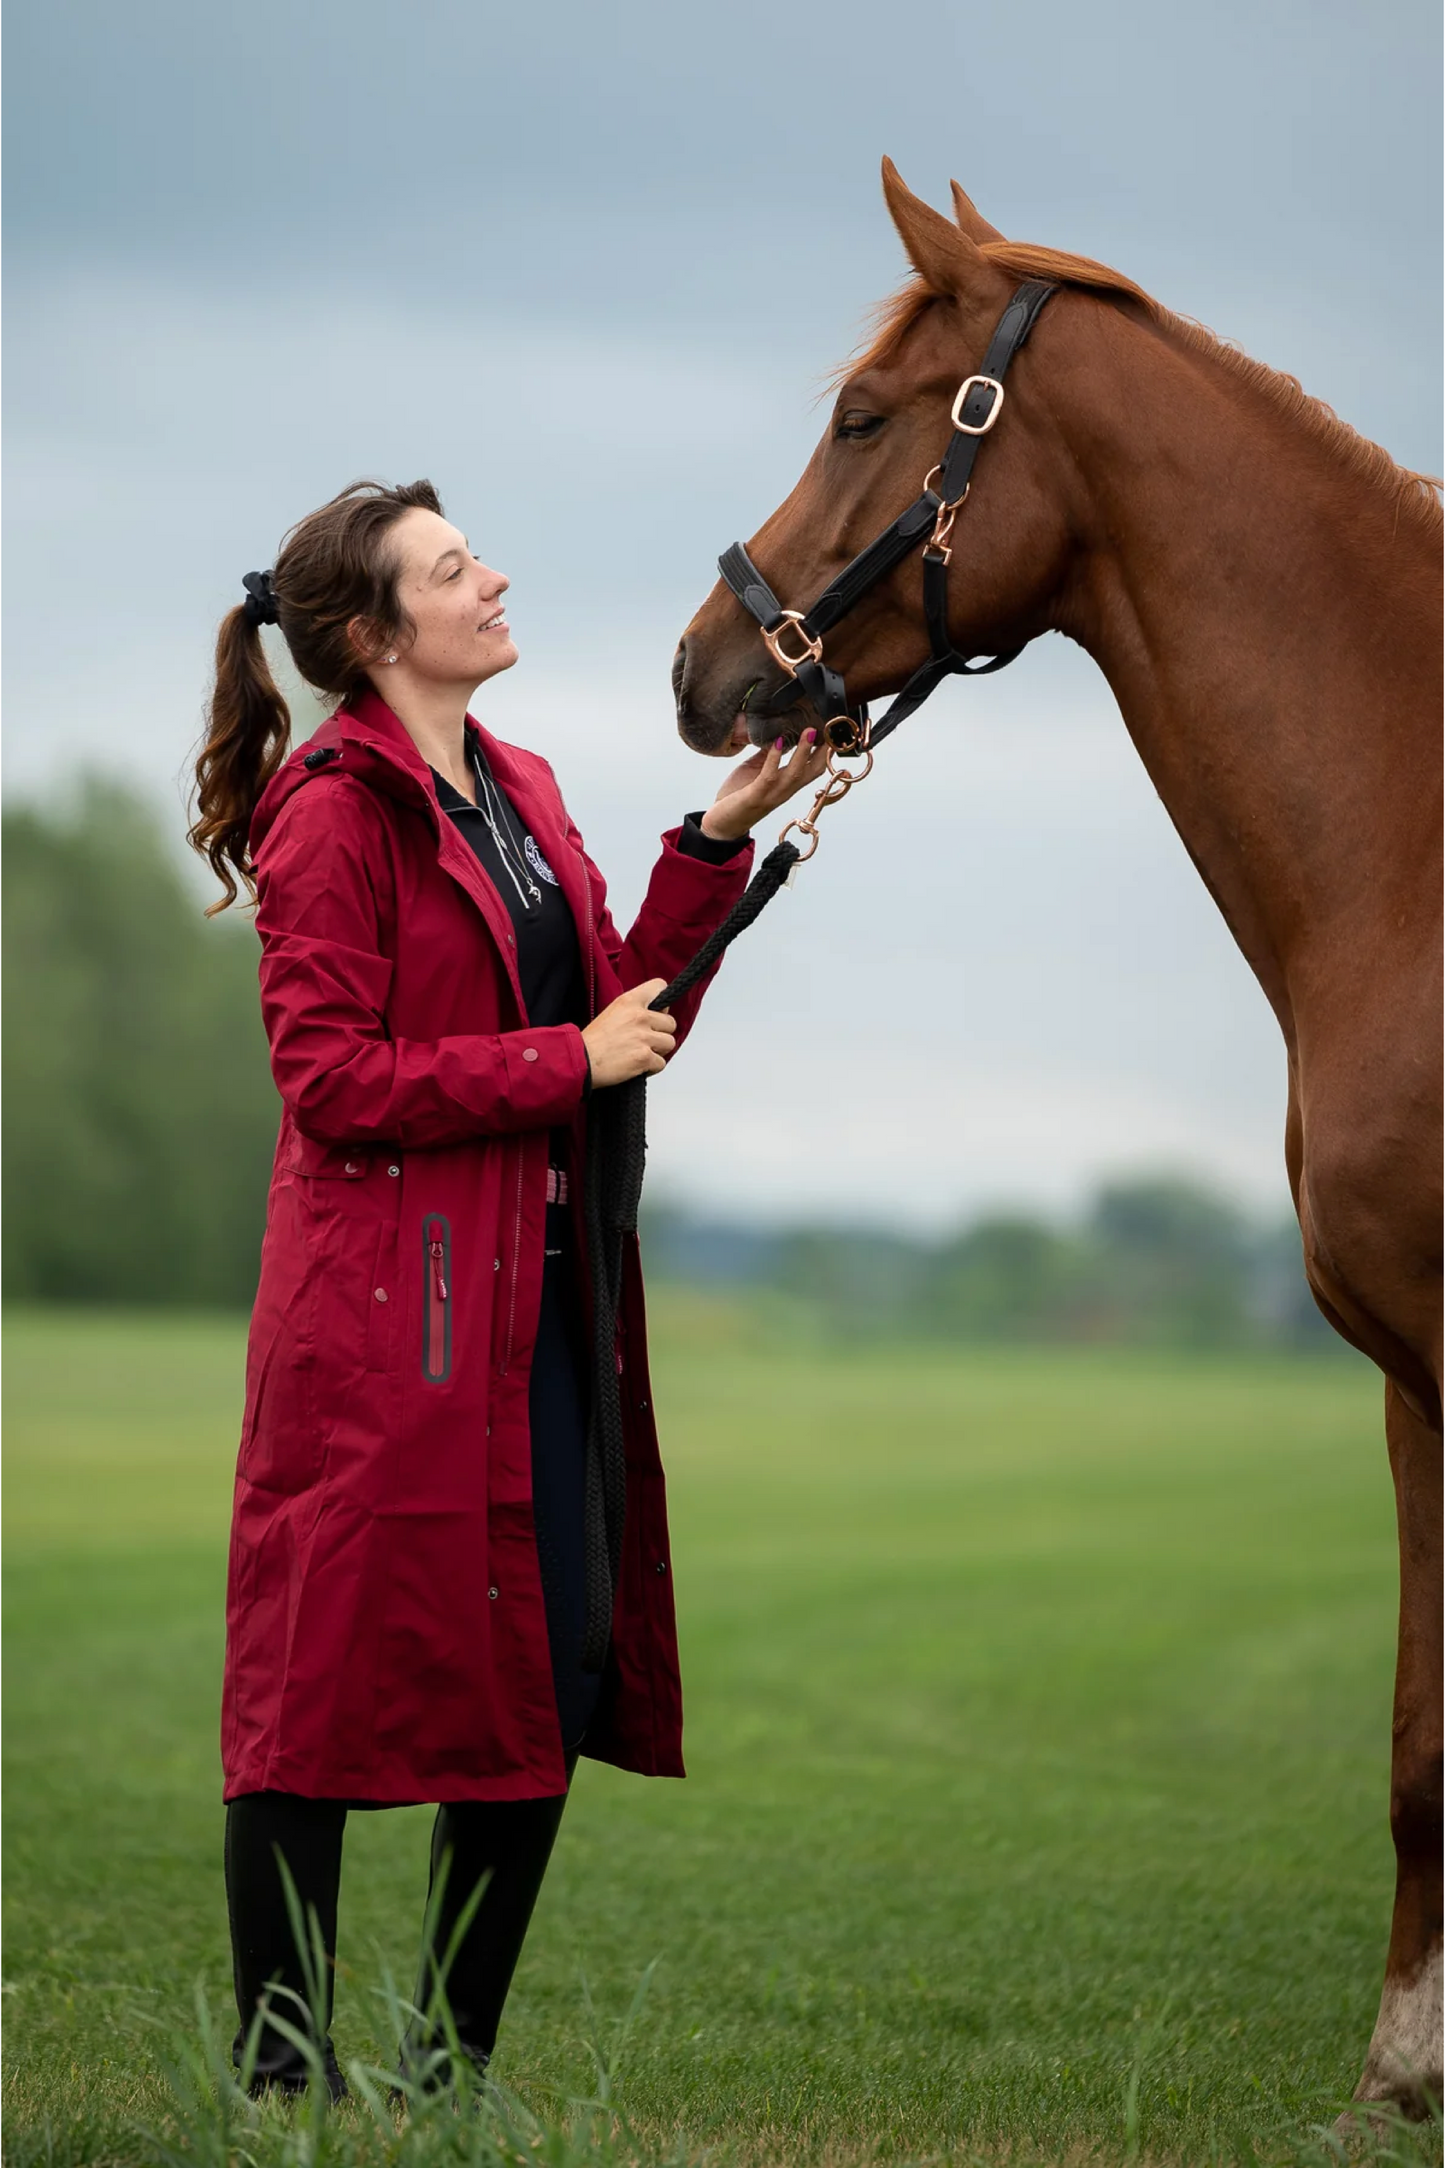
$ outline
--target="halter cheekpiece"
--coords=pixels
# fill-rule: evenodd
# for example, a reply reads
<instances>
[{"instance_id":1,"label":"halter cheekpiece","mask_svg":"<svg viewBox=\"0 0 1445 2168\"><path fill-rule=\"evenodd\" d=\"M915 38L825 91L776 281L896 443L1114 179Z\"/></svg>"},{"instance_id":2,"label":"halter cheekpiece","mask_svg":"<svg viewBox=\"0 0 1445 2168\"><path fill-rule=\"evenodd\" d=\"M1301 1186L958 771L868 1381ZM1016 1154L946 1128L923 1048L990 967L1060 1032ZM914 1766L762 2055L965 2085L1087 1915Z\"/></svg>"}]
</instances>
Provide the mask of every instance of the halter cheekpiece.
<instances>
[{"instance_id":1,"label":"halter cheekpiece","mask_svg":"<svg viewBox=\"0 0 1445 2168\"><path fill-rule=\"evenodd\" d=\"M279 624L279 612L273 586L272 572L250 572L243 577L242 585L247 594L243 607L248 625L254 628Z\"/></svg>"},{"instance_id":2,"label":"halter cheekpiece","mask_svg":"<svg viewBox=\"0 0 1445 2168\"><path fill-rule=\"evenodd\" d=\"M758 623L765 646L789 680L762 705L761 713L772 717L795 705L799 689L818 713L829 750L830 779L808 817L795 823L816 848L815 817L868 771L852 774L836 766L838 758L865 757L870 767L872 750L927 699L947 674L988 675L1015 660L1021 648L983 659L958 653L948 630L948 576L954 522L966 499L979 449L1003 412L1005 374L1056 287L1040 280L1019 285L996 325L979 373L964 378L951 405L953 434L941 459L927 474L921 495L839 573L806 611L784 608L740 542L734 544L717 560L723 580ZM922 541L923 597L931 654L910 676L877 723L871 723L866 703L850 704L843 676L823 662L823 638Z\"/></svg>"}]
</instances>

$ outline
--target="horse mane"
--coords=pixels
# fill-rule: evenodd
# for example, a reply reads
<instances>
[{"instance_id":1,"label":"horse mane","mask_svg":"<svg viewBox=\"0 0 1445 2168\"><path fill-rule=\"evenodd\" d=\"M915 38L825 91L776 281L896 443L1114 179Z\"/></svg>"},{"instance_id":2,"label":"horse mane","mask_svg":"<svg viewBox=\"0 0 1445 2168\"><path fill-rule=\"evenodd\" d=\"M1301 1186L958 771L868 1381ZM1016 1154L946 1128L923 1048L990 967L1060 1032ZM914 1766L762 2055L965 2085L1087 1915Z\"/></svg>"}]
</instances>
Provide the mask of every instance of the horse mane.
<instances>
[{"instance_id":1,"label":"horse mane","mask_svg":"<svg viewBox=\"0 0 1445 2168\"><path fill-rule=\"evenodd\" d=\"M1305 393L1297 379L1258 361L1199 323L1166 309L1128 277L1091 259L1039 245L1001 240L980 243L981 254L1000 269L1016 277L1045 279L1138 307L1146 317L1184 345L1221 364L1247 387L1269 399L1283 418L1304 428L1361 482L1393 493L1401 510L1417 512L1434 528L1441 526L1440 479L1402 468L1384 449L1355 430L1322 401ZM864 351L833 373L832 384L891 359L909 331L939 296L917 274L875 311L871 338Z\"/></svg>"}]
</instances>

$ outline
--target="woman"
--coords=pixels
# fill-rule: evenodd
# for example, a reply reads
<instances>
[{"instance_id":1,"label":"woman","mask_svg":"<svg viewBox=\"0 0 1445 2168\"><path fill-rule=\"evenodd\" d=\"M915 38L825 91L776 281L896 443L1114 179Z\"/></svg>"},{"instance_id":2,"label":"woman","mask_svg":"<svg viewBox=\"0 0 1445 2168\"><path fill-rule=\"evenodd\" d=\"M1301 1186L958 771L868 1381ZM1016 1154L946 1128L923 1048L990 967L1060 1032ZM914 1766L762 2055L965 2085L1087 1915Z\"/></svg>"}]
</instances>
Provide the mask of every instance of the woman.
<instances>
[{"instance_id":1,"label":"woman","mask_svg":"<svg viewBox=\"0 0 1445 2168\"><path fill-rule=\"evenodd\" d=\"M234 902L238 879L256 898L263 1014L283 1108L250 1343L230 1561L223 1723L227 1885L242 2046L269 1985L303 1992L277 1855L334 1957L342 1836L348 1807L433 1802L434 1949L443 1953L485 1877L445 1981L459 2041L484 2069L580 1751L645 1774L682 1775L679 1692L663 1484L651 1414L638 1262L627 1258L617 1334L628 1486L620 1572L604 1592L602 1645L588 1628L586 1301L578 1216L588 1092L661 1070L692 1022L701 988L664 1015L646 1005L722 919L747 882L750 827L819 772L811 744L783 763L780 744L730 772L713 806L667 835L636 925L623 941L545 760L495 740L466 713L475 688L518 659L501 603L508 581L476 559L426 481L395 489L358 483L302 521L222 624L193 836ZM287 757L290 724L259 637L278 623L300 676L341 703L305 749ZM306 2060L263 2016L255 2083L300 2088ZM330 1978L315 2022L334 2094L344 2089L330 2048Z\"/></svg>"}]
</instances>

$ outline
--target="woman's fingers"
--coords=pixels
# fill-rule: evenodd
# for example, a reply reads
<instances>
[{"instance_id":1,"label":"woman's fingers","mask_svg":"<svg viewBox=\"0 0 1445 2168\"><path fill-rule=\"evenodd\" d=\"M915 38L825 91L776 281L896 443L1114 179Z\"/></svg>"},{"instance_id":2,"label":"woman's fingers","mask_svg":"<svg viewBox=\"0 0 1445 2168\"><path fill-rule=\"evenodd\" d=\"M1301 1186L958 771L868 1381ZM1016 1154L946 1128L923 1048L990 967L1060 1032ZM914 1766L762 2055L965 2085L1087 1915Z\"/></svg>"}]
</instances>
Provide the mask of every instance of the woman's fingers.
<instances>
[{"instance_id":1,"label":"woman's fingers","mask_svg":"<svg viewBox=\"0 0 1445 2168\"><path fill-rule=\"evenodd\" d=\"M789 750L783 736L746 758L725 780L711 810L712 826L708 825L709 816L704 816L704 832L719 838L739 838L764 817L822 774L826 760L826 748L820 745L817 729L809 728Z\"/></svg>"},{"instance_id":2,"label":"woman's fingers","mask_svg":"<svg viewBox=\"0 0 1445 2168\"><path fill-rule=\"evenodd\" d=\"M649 981L636 992L643 998L639 1016L646 1067L644 1073L657 1074L675 1049L677 1026L676 1018L669 1012L653 1010L649 1002L666 987L666 980Z\"/></svg>"},{"instance_id":3,"label":"woman's fingers","mask_svg":"<svg viewBox=\"0 0 1445 2168\"><path fill-rule=\"evenodd\" d=\"M645 1046L647 1066L646 1073L656 1074L663 1068L675 1049L677 1021L669 1012L644 1011Z\"/></svg>"},{"instance_id":4,"label":"woman's fingers","mask_svg":"<svg viewBox=\"0 0 1445 2168\"><path fill-rule=\"evenodd\" d=\"M771 769L761 774L753 788L760 814L774 810L801 789L818 779L826 767L827 747L821 743L815 730L802 733L784 765L776 747L770 749Z\"/></svg>"},{"instance_id":5,"label":"woman's fingers","mask_svg":"<svg viewBox=\"0 0 1445 2168\"><path fill-rule=\"evenodd\" d=\"M582 1030L594 1086L609 1086L642 1074L656 1074L664 1067L676 1044L677 1020L667 1011L652 1011L648 1004L665 990L666 980L657 978L625 991Z\"/></svg>"}]
</instances>

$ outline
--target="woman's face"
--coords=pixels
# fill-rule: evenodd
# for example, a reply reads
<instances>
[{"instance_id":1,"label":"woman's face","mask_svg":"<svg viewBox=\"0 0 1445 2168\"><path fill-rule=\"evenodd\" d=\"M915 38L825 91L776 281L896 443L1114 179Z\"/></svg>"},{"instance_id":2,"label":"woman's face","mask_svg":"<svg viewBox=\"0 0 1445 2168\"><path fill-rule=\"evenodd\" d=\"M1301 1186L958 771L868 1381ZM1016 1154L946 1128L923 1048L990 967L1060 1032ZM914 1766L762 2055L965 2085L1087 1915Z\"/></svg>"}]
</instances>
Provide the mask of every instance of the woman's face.
<instances>
[{"instance_id":1,"label":"woman's face","mask_svg":"<svg viewBox=\"0 0 1445 2168\"><path fill-rule=\"evenodd\" d=\"M519 659L501 600L510 584L504 575L479 562L463 534L443 517L423 508L408 509L392 530L391 541L399 554L398 601L416 628L413 639L402 633L384 652L397 655L395 664L378 663L370 673L381 688L404 677L433 686L465 687L468 692Z\"/></svg>"}]
</instances>

